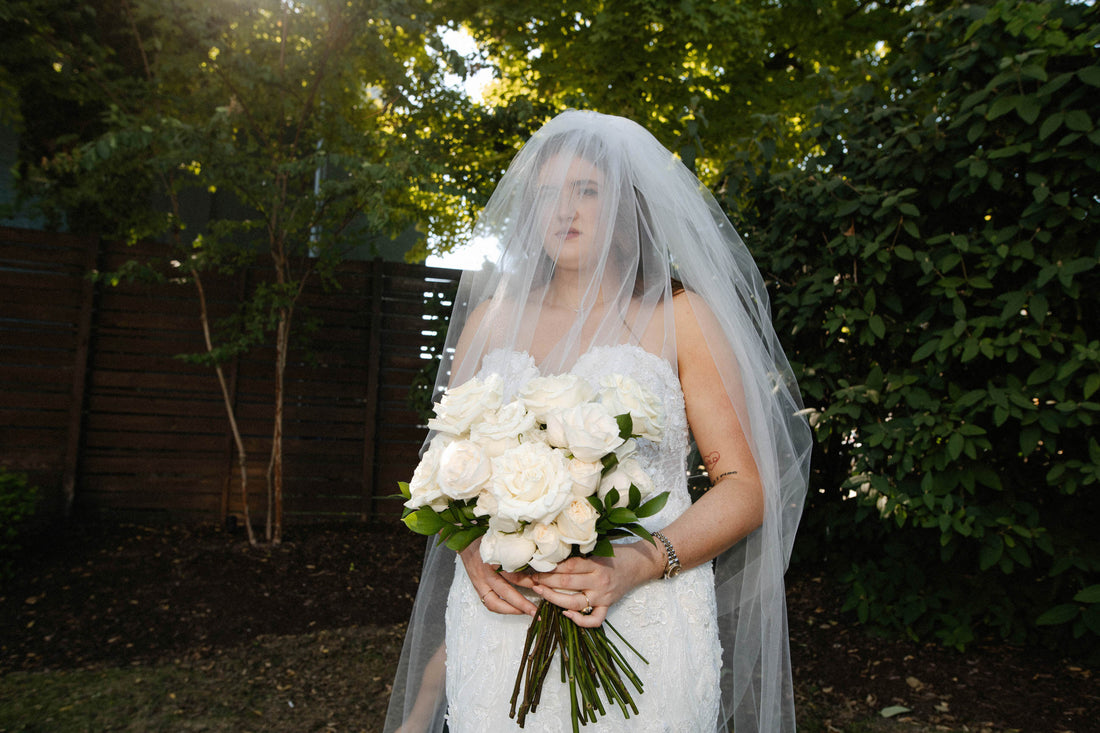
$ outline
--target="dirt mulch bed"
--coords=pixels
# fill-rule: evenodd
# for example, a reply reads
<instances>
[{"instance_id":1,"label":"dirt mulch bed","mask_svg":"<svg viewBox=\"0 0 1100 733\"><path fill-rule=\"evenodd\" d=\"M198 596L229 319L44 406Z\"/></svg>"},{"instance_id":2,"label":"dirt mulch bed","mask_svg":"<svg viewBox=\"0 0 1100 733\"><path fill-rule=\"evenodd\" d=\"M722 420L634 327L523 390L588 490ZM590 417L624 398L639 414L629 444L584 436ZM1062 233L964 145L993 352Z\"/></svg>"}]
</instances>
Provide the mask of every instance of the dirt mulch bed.
<instances>
[{"instance_id":1,"label":"dirt mulch bed","mask_svg":"<svg viewBox=\"0 0 1100 733\"><path fill-rule=\"evenodd\" d=\"M352 524L292 527L280 548L250 548L242 537L209 527L153 527L91 523L53 531L33 540L17 564L18 575L0 588L0 673L118 667L180 659L211 659L271 636L313 635L341 629L386 628L395 641L412 605L424 541L399 527ZM800 702L799 716L828 731L832 717L868 718L893 705L910 709L903 717L927 726L966 730L1088 733L1100 730L1100 696L1094 670L1078 662L1049 657L1043 651L988 644L960 653L935 646L878 638L839 612L839 599L820 578L791 571L788 596L793 661ZM388 679L393 668L373 672Z\"/></svg>"}]
</instances>

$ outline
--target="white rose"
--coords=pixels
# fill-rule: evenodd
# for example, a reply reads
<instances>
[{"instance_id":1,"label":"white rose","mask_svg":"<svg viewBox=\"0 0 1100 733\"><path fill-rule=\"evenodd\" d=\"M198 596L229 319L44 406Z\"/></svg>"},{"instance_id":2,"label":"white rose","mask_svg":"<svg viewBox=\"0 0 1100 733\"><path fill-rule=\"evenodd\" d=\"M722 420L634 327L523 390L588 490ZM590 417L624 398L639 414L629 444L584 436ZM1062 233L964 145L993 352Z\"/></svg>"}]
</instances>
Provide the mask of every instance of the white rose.
<instances>
[{"instance_id":1,"label":"white rose","mask_svg":"<svg viewBox=\"0 0 1100 733\"><path fill-rule=\"evenodd\" d=\"M615 449L615 453L618 461L622 461L629 457L634 455L637 451L637 442L633 437L625 441L622 445Z\"/></svg>"},{"instance_id":2,"label":"white rose","mask_svg":"<svg viewBox=\"0 0 1100 733\"><path fill-rule=\"evenodd\" d=\"M500 375L492 374L484 380L473 378L459 386L448 389L438 403L433 407L436 417L428 420L429 429L457 436L463 435L473 423L478 422L486 411L496 409L502 404L503 384Z\"/></svg>"},{"instance_id":3,"label":"white rose","mask_svg":"<svg viewBox=\"0 0 1100 733\"><path fill-rule=\"evenodd\" d=\"M474 514L477 516L494 516L497 512L497 500L490 490L486 487L479 492L478 499L474 507Z\"/></svg>"},{"instance_id":4,"label":"white rose","mask_svg":"<svg viewBox=\"0 0 1100 733\"><path fill-rule=\"evenodd\" d=\"M574 500L556 517L555 524L563 541L577 546L581 553L588 553L593 549L598 539L597 535L596 526L599 516L597 512L587 499L579 498Z\"/></svg>"},{"instance_id":5,"label":"white rose","mask_svg":"<svg viewBox=\"0 0 1100 733\"><path fill-rule=\"evenodd\" d=\"M572 492L574 497L581 498L593 495L596 491L600 483L603 466L601 462L588 462L573 458L568 462L568 467L573 483Z\"/></svg>"},{"instance_id":6,"label":"white rose","mask_svg":"<svg viewBox=\"0 0 1100 733\"><path fill-rule=\"evenodd\" d=\"M599 399L612 415L630 414L633 424L632 434L659 443L665 427L663 405L652 393L632 378L617 374L611 374L601 377Z\"/></svg>"},{"instance_id":7,"label":"white rose","mask_svg":"<svg viewBox=\"0 0 1100 733\"><path fill-rule=\"evenodd\" d=\"M537 432L537 425L535 416L527 411L523 403L519 401L513 401L496 410L487 412L483 416L481 421L472 425L470 429L470 439L482 446L489 457L495 457L520 443L520 436Z\"/></svg>"},{"instance_id":8,"label":"white rose","mask_svg":"<svg viewBox=\"0 0 1100 733\"><path fill-rule=\"evenodd\" d=\"M447 445L451 442L451 437L444 435L437 435L433 439L418 464L409 483L410 498L403 505L414 510L424 506L430 506L437 511L446 508L448 501L438 481L439 464L441 456Z\"/></svg>"},{"instance_id":9,"label":"white rose","mask_svg":"<svg viewBox=\"0 0 1100 733\"><path fill-rule=\"evenodd\" d=\"M571 373L531 379L520 391L519 397L539 422L545 424L550 414L557 410L575 406L593 399L596 391L583 379Z\"/></svg>"},{"instance_id":10,"label":"white rose","mask_svg":"<svg viewBox=\"0 0 1100 733\"><path fill-rule=\"evenodd\" d=\"M482 537L479 549L482 560L488 564L499 565L505 572L514 572L528 564L536 550L535 542L526 537L523 532L506 533L490 529Z\"/></svg>"},{"instance_id":11,"label":"white rose","mask_svg":"<svg viewBox=\"0 0 1100 733\"><path fill-rule=\"evenodd\" d=\"M616 465L613 470L603 477L597 493L601 500L605 499L607 495L613 488L618 490L620 497L617 506L625 506L628 502L630 485L634 484L639 490L643 500L657 492L651 477L644 470L635 458L627 458Z\"/></svg>"},{"instance_id":12,"label":"white rose","mask_svg":"<svg viewBox=\"0 0 1100 733\"><path fill-rule=\"evenodd\" d=\"M566 448L579 460L592 462L601 460L604 456L622 445L624 441L620 436L618 423L602 404L594 403L587 403L552 413L547 422L547 434L551 445Z\"/></svg>"},{"instance_id":13,"label":"white rose","mask_svg":"<svg viewBox=\"0 0 1100 733\"><path fill-rule=\"evenodd\" d=\"M497 502L497 515L517 521L532 522L549 521L567 504L571 497L572 481L568 469L566 456L542 442L523 443L492 459L492 475L489 486Z\"/></svg>"},{"instance_id":14,"label":"white rose","mask_svg":"<svg viewBox=\"0 0 1100 733\"><path fill-rule=\"evenodd\" d=\"M569 557L572 549L571 545L563 540L554 524L540 523L528 524L524 531L524 535L535 544L536 548L528 564L537 572L548 572L554 569L559 562Z\"/></svg>"},{"instance_id":15,"label":"white rose","mask_svg":"<svg viewBox=\"0 0 1100 733\"><path fill-rule=\"evenodd\" d=\"M483 484L487 482L491 474L491 462L482 447L470 440L457 440L447 445L440 456L437 477L438 484L448 497L458 500L470 499L478 495Z\"/></svg>"}]
</instances>

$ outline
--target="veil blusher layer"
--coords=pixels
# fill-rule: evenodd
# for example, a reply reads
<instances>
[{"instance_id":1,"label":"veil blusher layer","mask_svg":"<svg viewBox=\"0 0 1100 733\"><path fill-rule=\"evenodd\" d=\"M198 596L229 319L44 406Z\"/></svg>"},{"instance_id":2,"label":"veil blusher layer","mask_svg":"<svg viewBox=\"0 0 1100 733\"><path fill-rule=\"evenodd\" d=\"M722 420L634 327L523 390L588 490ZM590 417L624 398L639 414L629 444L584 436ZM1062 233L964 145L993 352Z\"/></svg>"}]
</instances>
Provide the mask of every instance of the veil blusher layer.
<instances>
[{"instance_id":1,"label":"veil blusher layer","mask_svg":"<svg viewBox=\"0 0 1100 733\"><path fill-rule=\"evenodd\" d=\"M435 392L478 374L483 357L497 348L532 354L545 375L567 371L583 353L597 346L635 343L677 367L673 290L682 282L750 446L765 495L764 524L715 560L715 578L723 652L722 715L714 730L725 731L730 720L739 732L795 730L783 578L805 496L812 439L792 372L771 323L769 299L762 278L741 238L704 186L648 132L628 119L572 110L558 116L541 128L516 156L475 225L473 236L498 243L497 266L462 275ZM431 661L442 642L446 597L454 572L454 553L430 542L385 728L393 731L412 713L421 684L434 673ZM554 246L565 247L567 236L555 238L566 217L555 219L547 206L569 211L571 204L593 216L578 215L578 236L587 246L568 267L547 254ZM551 161L588 164L582 183L597 179L598 205L589 206L570 173L578 165L550 165ZM553 277L575 285L570 303L552 302L546 283ZM420 711L431 707L431 721L424 730L440 731L447 704L443 698L428 703L420 696Z\"/></svg>"}]
</instances>

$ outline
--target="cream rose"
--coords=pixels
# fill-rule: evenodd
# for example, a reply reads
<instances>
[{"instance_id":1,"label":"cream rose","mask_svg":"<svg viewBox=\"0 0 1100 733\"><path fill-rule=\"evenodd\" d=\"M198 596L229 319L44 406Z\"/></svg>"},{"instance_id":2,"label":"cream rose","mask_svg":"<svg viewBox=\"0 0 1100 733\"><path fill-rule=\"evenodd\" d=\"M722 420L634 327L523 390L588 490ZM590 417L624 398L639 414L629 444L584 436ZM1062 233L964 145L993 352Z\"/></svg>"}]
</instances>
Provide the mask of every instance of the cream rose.
<instances>
[{"instance_id":1,"label":"cream rose","mask_svg":"<svg viewBox=\"0 0 1100 733\"><path fill-rule=\"evenodd\" d=\"M630 484L634 484L639 490L643 500L657 492L651 478L634 458L628 458L619 462L613 470L603 477L597 493L602 501L612 489L617 489L620 496L617 506L625 506L628 501Z\"/></svg>"},{"instance_id":2,"label":"cream rose","mask_svg":"<svg viewBox=\"0 0 1100 733\"><path fill-rule=\"evenodd\" d=\"M548 419L546 430L551 445L568 449L574 457L582 461L595 462L624 443L624 439L620 437L618 423L603 405L596 403L589 403L553 412Z\"/></svg>"},{"instance_id":3,"label":"cream rose","mask_svg":"<svg viewBox=\"0 0 1100 733\"><path fill-rule=\"evenodd\" d=\"M593 399L596 391L583 379L573 374L562 374L531 379L520 391L519 397L539 422L545 424L549 415L558 410L575 406Z\"/></svg>"},{"instance_id":4,"label":"cream rose","mask_svg":"<svg viewBox=\"0 0 1100 733\"><path fill-rule=\"evenodd\" d=\"M629 414L632 420L634 435L656 442L660 441L665 427L663 406L653 394L634 379L618 374L610 374L602 377L600 383L599 402L605 406L612 415Z\"/></svg>"},{"instance_id":5,"label":"cream rose","mask_svg":"<svg viewBox=\"0 0 1100 733\"><path fill-rule=\"evenodd\" d=\"M570 556L572 548L570 544L564 541L555 525L540 522L527 525L524 531L524 536L535 543L536 548L528 564L537 572L548 572L554 569L558 563Z\"/></svg>"},{"instance_id":6,"label":"cream rose","mask_svg":"<svg viewBox=\"0 0 1100 733\"><path fill-rule=\"evenodd\" d=\"M408 508L417 509L423 506L430 506L437 511L447 508L447 500L439 483L438 478L440 459L443 452L452 439L448 436L441 434L434 437L415 469L412 477L409 482L410 498L403 504Z\"/></svg>"},{"instance_id":7,"label":"cream rose","mask_svg":"<svg viewBox=\"0 0 1100 733\"><path fill-rule=\"evenodd\" d=\"M563 541L577 546L581 553L588 553L593 549L597 541L597 535L596 526L599 516L597 512L587 499L581 498L575 498L558 516L554 522Z\"/></svg>"},{"instance_id":8,"label":"cream rose","mask_svg":"<svg viewBox=\"0 0 1100 733\"><path fill-rule=\"evenodd\" d=\"M437 477L438 483L444 494L452 499L461 500L469 499L478 495L482 486L487 482L491 475L491 466L490 459L482 447L471 440L456 440L445 447L440 456Z\"/></svg>"},{"instance_id":9,"label":"cream rose","mask_svg":"<svg viewBox=\"0 0 1100 733\"><path fill-rule=\"evenodd\" d=\"M527 565L531 560L536 550L536 544L522 532L501 532L491 528L482 536L479 551L483 561L492 565L499 565L505 572L513 572Z\"/></svg>"},{"instance_id":10,"label":"cream rose","mask_svg":"<svg viewBox=\"0 0 1100 733\"><path fill-rule=\"evenodd\" d=\"M588 462L573 458L568 463L569 472L573 482L572 492L574 497L583 498L595 494L600 483L603 466L601 462Z\"/></svg>"},{"instance_id":11,"label":"cream rose","mask_svg":"<svg viewBox=\"0 0 1100 733\"><path fill-rule=\"evenodd\" d=\"M506 404L496 410L486 412L480 421L470 427L470 440L479 444L490 458L495 457L516 446L521 442L521 436L537 432L536 417L528 411L522 402L517 400Z\"/></svg>"},{"instance_id":12,"label":"cream rose","mask_svg":"<svg viewBox=\"0 0 1100 733\"><path fill-rule=\"evenodd\" d=\"M480 420L485 412L500 407L503 397L503 382L499 375L493 374L482 380L475 377L456 387L449 388L438 403L433 407L436 417L429 419L428 424L429 429L457 436L461 436L469 430L471 425Z\"/></svg>"},{"instance_id":13,"label":"cream rose","mask_svg":"<svg viewBox=\"0 0 1100 733\"><path fill-rule=\"evenodd\" d=\"M492 459L492 476L489 487L497 502L496 513L501 517L526 522L550 521L571 499L572 481L565 456L543 442L523 443Z\"/></svg>"}]
</instances>

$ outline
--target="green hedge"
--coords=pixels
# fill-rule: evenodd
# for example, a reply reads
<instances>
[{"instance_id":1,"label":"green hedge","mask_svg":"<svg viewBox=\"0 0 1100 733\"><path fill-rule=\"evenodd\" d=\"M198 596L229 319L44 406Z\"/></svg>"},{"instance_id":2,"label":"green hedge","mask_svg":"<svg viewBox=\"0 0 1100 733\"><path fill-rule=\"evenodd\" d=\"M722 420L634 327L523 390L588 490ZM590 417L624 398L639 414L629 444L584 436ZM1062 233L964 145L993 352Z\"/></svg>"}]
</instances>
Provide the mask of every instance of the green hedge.
<instances>
[{"instance_id":1,"label":"green hedge","mask_svg":"<svg viewBox=\"0 0 1100 733\"><path fill-rule=\"evenodd\" d=\"M767 156L774 150L763 137L727 170L727 200L774 289L775 319L800 377L820 445L797 557L829 562L860 619L962 648L981 634L1095 649L1100 635L1100 530L1100 446L1095 425L1100 415L1100 81L1098 10L1082 4L1010 1L920 12L898 47L854 70L858 82L816 108L804 133L815 153L796 170L770 171Z\"/></svg>"}]
</instances>

